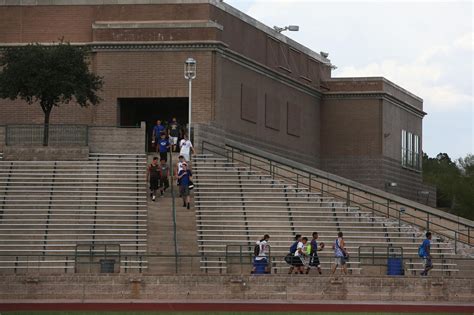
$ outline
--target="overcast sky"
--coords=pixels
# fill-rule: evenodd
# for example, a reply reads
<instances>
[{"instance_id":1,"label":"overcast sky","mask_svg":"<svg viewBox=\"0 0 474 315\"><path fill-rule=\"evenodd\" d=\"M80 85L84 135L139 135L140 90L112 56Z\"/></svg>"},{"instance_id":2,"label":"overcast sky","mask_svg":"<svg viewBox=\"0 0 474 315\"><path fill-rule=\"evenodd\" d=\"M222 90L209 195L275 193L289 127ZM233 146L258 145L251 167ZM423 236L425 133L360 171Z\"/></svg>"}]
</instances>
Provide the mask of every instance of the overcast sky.
<instances>
[{"instance_id":1,"label":"overcast sky","mask_svg":"<svg viewBox=\"0 0 474 315\"><path fill-rule=\"evenodd\" d=\"M473 26L474 12L473 1L364 1L355 1L283 0L279 1L265 0L224 0L231 5L271 27L275 25L282 26L293 24L300 26L300 32L285 32L286 35L316 52L324 51L329 53L329 59L339 68L333 72L333 77L362 76L383 76L420 97L424 100L424 111L429 114L423 119L423 149L430 157L444 151L454 159L474 152L474 112L473 81L474 37Z\"/></svg>"}]
</instances>

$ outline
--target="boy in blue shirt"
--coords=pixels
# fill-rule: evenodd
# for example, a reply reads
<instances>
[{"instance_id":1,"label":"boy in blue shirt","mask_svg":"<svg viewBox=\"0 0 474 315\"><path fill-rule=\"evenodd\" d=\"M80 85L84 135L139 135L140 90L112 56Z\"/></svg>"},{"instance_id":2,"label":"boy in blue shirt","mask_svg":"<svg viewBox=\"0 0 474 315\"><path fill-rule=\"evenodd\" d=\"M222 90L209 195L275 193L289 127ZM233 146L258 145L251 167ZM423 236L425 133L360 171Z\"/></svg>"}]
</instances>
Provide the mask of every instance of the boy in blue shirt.
<instances>
[{"instance_id":1,"label":"boy in blue shirt","mask_svg":"<svg viewBox=\"0 0 474 315\"><path fill-rule=\"evenodd\" d=\"M423 261L424 269L421 273L422 276L426 276L428 275L428 271L432 269L433 268L432 259L430 252L430 248L432 236L431 232L427 232L426 234L426 238L421 245L423 254Z\"/></svg>"},{"instance_id":2,"label":"boy in blue shirt","mask_svg":"<svg viewBox=\"0 0 474 315\"><path fill-rule=\"evenodd\" d=\"M152 139L152 143L154 144L156 148L156 152L160 151L159 150L159 146L158 143L160 139L160 135L164 132L165 132L165 127L161 124L161 120L157 120L157 122L153 129Z\"/></svg>"},{"instance_id":3,"label":"boy in blue shirt","mask_svg":"<svg viewBox=\"0 0 474 315\"><path fill-rule=\"evenodd\" d=\"M165 133L161 133L160 139L158 141L159 150L160 154L160 160L165 160L163 161L167 162L167 153L170 146L169 140L167 139Z\"/></svg>"},{"instance_id":4,"label":"boy in blue shirt","mask_svg":"<svg viewBox=\"0 0 474 315\"><path fill-rule=\"evenodd\" d=\"M181 196L183 200L183 206L190 210L190 191L189 186L192 180L192 173L187 167L187 163L182 163L182 170L178 172L179 187L179 191Z\"/></svg>"}]
</instances>

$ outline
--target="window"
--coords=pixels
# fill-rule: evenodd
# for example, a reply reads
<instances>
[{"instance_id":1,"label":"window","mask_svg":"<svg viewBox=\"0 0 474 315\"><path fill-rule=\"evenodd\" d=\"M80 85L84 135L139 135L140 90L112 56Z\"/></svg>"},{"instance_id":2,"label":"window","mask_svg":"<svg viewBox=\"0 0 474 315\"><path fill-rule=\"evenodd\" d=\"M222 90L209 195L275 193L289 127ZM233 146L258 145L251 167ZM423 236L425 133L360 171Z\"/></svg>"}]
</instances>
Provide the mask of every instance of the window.
<instances>
[{"instance_id":1,"label":"window","mask_svg":"<svg viewBox=\"0 0 474 315\"><path fill-rule=\"evenodd\" d=\"M402 166L419 170L421 169L420 148L420 141L419 136L405 130L402 130L401 143L401 156Z\"/></svg>"},{"instance_id":2,"label":"window","mask_svg":"<svg viewBox=\"0 0 474 315\"><path fill-rule=\"evenodd\" d=\"M413 166L413 158L412 160L413 155L413 151L412 150L413 146L412 137L413 139L413 134L409 132L407 134L407 166Z\"/></svg>"},{"instance_id":3,"label":"window","mask_svg":"<svg viewBox=\"0 0 474 315\"><path fill-rule=\"evenodd\" d=\"M421 169L420 157L419 150L419 136L415 135L414 136L414 149L413 147L414 153L413 152L414 160L414 167L417 169Z\"/></svg>"},{"instance_id":4,"label":"window","mask_svg":"<svg viewBox=\"0 0 474 315\"><path fill-rule=\"evenodd\" d=\"M406 142L407 134L405 130L402 130L402 135L401 139L402 145L401 155L402 163L403 166L406 166L407 152L406 153L407 146Z\"/></svg>"}]
</instances>

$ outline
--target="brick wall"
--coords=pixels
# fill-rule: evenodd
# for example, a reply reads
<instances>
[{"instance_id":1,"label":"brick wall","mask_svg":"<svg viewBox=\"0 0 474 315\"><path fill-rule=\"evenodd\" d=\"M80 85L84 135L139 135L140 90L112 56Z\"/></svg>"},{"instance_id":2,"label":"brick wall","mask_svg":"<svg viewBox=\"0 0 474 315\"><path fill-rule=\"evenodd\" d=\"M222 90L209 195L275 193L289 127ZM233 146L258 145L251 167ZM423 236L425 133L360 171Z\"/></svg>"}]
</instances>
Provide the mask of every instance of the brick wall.
<instances>
[{"instance_id":1,"label":"brick wall","mask_svg":"<svg viewBox=\"0 0 474 315\"><path fill-rule=\"evenodd\" d=\"M229 135L234 135L242 140L246 144L269 148L275 153L286 156L306 156L305 161L312 165L316 165L320 150L320 100L318 96L309 92L302 91L280 81L270 73L257 73L233 60L217 56L216 79L219 83L216 87L216 124L226 130ZM252 113L251 118L247 113Z\"/></svg>"},{"instance_id":2,"label":"brick wall","mask_svg":"<svg viewBox=\"0 0 474 315\"><path fill-rule=\"evenodd\" d=\"M382 112L381 99L377 97L363 96L348 98L343 97L337 98L333 98L323 97L321 109L321 155L326 158L336 158L339 156L380 156L382 153L382 127L381 116Z\"/></svg>"}]
</instances>

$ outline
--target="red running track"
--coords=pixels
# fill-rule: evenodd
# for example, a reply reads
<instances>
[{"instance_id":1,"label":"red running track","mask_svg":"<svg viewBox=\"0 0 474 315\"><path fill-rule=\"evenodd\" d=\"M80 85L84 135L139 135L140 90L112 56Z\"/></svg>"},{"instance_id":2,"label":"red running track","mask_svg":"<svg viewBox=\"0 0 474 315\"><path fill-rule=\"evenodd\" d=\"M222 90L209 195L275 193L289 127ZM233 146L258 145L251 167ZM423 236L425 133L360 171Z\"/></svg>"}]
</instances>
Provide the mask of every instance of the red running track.
<instances>
[{"instance_id":1,"label":"red running track","mask_svg":"<svg viewBox=\"0 0 474 315\"><path fill-rule=\"evenodd\" d=\"M0 303L0 311L120 311L124 312L129 311L196 311L209 312L213 311L256 312L388 312L411 313L439 313L474 314L474 306L452 305L423 305L397 304L393 305L387 304L308 304L258 303L147 303L51 303L47 303Z\"/></svg>"}]
</instances>

